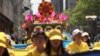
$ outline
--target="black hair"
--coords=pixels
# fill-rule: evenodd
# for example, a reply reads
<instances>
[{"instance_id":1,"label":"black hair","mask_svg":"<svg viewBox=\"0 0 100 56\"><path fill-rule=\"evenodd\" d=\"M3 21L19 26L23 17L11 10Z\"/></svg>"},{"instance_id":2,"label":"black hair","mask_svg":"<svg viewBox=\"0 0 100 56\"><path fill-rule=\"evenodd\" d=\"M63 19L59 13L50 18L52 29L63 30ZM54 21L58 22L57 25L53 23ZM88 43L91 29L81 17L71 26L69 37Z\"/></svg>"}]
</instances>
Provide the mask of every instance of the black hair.
<instances>
[{"instance_id":1,"label":"black hair","mask_svg":"<svg viewBox=\"0 0 100 56\"><path fill-rule=\"evenodd\" d=\"M44 32L34 32L32 36L32 38L36 38L40 35L43 35L44 37L44 39L48 39ZM33 40L32 39L32 41L33 41Z\"/></svg>"},{"instance_id":2,"label":"black hair","mask_svg":"<svg viewBox=\"0 0 100 56\"><path fill-rule=\"evenodd\" d=\"M86 44L87 43L90 48L91 46L89 36L83 36L86 38L87 38Z\"/></svg>"},{"instance_id":3,"label":"black hair","mask_svg":"<svg viewBox=\"0 0 100 56\"><path fill-rule=\"evenodd\" d=\"M46 36L44 32L34 32L32 37L34 38L35 35L35 37L39 35L43 35L45 38Z\"/></svg>"},{"instance_id":4,"label":"black hair","mask_svg":"<svg viewBox=\"0 0 100 56\"><path fill-rule=\"evenodd\" d=\"M10 56L8 52L7 48L4 48L4 54L3 52L2 56Z\"/></svg>"},{"instance_id":5,"label":"black hair","mask_svg":"<svg viewBox=\"0 0 100 56\"><path fill-rule=\"evenodd\" d=\"M49 39L46 46L46 52L47 56L51 56L51 44ZM61 41L61 45L60 46L62 55L61 53L61 56L66 53L63 47L63 43L62 42L64 41Z\"/></svg>"},{"instance_id":6,"label":"black hair","mask_svg":"<svg viewBox=\"0 0 100 56\"><path fill-rule=\"evenodd\" d=\"M11 35L10 35L12 40L15 40L15 38Z\"/></svg>"},{"instance_id":7,"label":"black hair","mask_svg":"<svg viewBox=\"0 0 100 56\"><path fill-rule=\"evenodd\" d=\"M91 46L90 41L90 39L87 39L86 43L87 43L89 47Z\"/></svg>"}]
</instances>

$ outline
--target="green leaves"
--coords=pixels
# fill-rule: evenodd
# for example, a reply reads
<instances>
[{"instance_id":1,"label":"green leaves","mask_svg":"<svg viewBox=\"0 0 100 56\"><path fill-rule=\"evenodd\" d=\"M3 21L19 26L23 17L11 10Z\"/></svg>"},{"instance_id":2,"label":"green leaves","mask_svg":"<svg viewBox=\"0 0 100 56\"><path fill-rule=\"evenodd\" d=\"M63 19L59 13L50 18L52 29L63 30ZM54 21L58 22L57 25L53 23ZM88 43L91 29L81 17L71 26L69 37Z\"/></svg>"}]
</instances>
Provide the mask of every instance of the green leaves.
<instances>
[{"instance_id":1,"label":"green leaves","mask_svg":"<svg viewBox=\"0 0 100 56\"><path fill-rule=\"evenodd\" d=\"M69 11L70 12L70 16L69 23L73 25L83 25L81 26L86 25L86 21L85 16L88 15L100 15L100 0L78 0L77 4L76 4L75 8Z\"/></svg>"}]
</instances>

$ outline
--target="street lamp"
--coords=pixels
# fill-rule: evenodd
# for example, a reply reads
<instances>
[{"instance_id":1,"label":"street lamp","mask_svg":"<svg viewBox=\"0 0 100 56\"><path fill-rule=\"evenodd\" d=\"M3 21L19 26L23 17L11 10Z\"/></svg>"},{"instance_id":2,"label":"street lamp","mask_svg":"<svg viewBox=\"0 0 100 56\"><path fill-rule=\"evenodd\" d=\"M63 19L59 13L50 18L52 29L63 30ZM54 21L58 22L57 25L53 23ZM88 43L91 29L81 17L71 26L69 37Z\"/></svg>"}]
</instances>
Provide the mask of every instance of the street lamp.
<instances>
[{"instance_id":1,"label":"street lamp","mask_svg":"<svg viewBox=\"0 0 100 56\"><path fill-rule=\"evenodd\" d=\"M91 37L91 41L93 41L94 37L96 34L96 22L97 16L95 15L89 15L85 16L85 17L88 23L90 35Z\"/></svg>"}]
</instances>

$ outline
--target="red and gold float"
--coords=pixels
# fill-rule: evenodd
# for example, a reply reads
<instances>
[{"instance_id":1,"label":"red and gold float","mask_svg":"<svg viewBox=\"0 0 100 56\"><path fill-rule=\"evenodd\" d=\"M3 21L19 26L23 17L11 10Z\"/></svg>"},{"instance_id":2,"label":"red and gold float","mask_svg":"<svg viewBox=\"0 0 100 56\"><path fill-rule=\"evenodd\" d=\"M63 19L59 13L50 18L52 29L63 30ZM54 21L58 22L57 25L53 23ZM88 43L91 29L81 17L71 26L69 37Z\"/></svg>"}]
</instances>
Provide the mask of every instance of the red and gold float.
<instances>
[{"instance_id":1,"label":"red and gold float","mask_svg":"<svg viewBox=\"0 0 100 56\"><path fill-rule=\"evenodd\" d=\"M56 28L54 27L54 24L56 27L57 25L63 25L64 22L66 22L67 19L68 19L68 16L65 15L64 13L58 13L54 10L54 7L52 3L44 1L42 3L40 3L39 7L38 7L38 11L36 15L33 15L33 14L32 15L30 14L30 15L27 15L25 17L26 24L25 25L24 24L22 28L26 28L29 27L31 23L31 27L33 25L34 28L35 26L41 26L44 30L46 26L52 26L48 28L48 27L46 28L47 31L49 28L53 27L53 28ZM30 24L28 24L30 22ZM28 26L26 24L28 24ZM28 23L27 22L28 22Z\"/></svg>"},{"instance_id":2,"label":"red and gold float","mask_svg":"<svg viewBox=\"0 0 100 56\"><path fill-rule=\"evenodd\" d=\"M49 2L42 2L39 6L38 10L41 15L44 16L51 15L54 10L54 9L53 5Z\"/></svg>"}]
</instances>

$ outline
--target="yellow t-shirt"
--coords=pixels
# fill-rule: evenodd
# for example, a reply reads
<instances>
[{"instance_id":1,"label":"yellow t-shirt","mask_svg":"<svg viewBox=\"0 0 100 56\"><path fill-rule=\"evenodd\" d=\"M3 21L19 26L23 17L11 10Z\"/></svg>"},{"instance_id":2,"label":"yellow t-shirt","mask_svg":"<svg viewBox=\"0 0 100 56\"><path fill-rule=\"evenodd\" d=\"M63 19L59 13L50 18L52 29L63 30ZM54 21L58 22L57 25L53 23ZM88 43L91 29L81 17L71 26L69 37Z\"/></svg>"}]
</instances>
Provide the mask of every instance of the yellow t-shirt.
<instances>
[{"instance_id":1,"label":"yellow t-shirt","mask_svg":"<svg viewBox=\"0 0 100 56\"><path fill-rule=\"evenodd\" d=\"M26 50L30 50L34 48L34 44L32 44L28 46L27 45Z\"/></svg>"},{"instance_id":2,"label":"yellow t-shirt","mask_svg":"<svg viewBox=\"0 0 100 56\"><path fill-rule=\"evenodd\" d=\"M71 43L70 43L67 49L68 53L72 54L80 52L84 52L89 50L89 48L87 44L88 43L83 42L82 41L80 45L78 45L74 42L73 42Z\"/></svg>"},{"instance_id":3,"label":"yellow t-shirt","mask_svg":"<svg viewBox=\"0 0 100 56\"><path fill-rule=\"evenodd\" d=\"M27 56L28 52L27 50L21 49L13 49L7 48L8 50L8 54L9 52L10 56Z\"/></svg>"},{"instance_id":4,"label":"yellow t-shirt","mask_svg":"<svg viewBox=\"0 0 100 56\"><path fill-rule=\"evenodd\" d=\"M31 39L29 39L28 41L27 39L27 44L29 44L33 43Z\"/></svg>"},{"instance_id":5,"label":"yellow t-shirt","mask_svg":"<svg viewBox=\"0 0 100 56\"><path fill-rule=\"evenodd\" d=\"M57 56L55 55L59 53L57 53L51 49L51 56ZM62 55L61 51L60 54L61 55Z\"/></svg>"},{"instance_id":6,"label":"yellow t-shirt","mask_svg":"<svg viewBox=\"0 0 100 56\"><path fill-rule=\"evenodd\" d=\"M0 46L4 47L5 49L7 46L7 41L6 34L4 32L0 32Z\"/></svg>"},{"instance_id":7,"label":"yellow t-shirt","mask_svg":"<svg viewBox=\"0 0 100 56\"><path fill-rule=\"evenodd\" d=\"M47 56L45 52L39 53L36 48L35 46L34 48L28 51L28 55L26 56Z\"/></svg>"}]
</instances>

